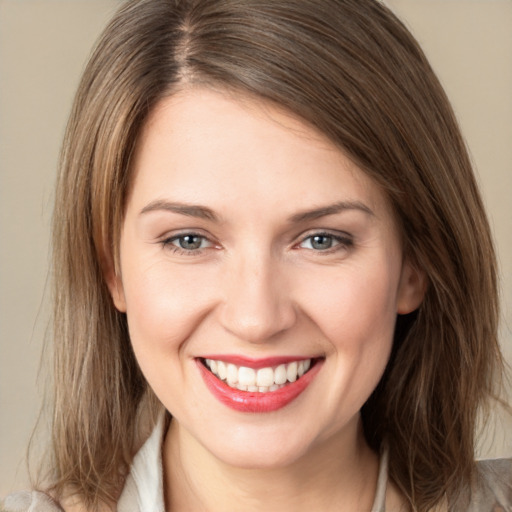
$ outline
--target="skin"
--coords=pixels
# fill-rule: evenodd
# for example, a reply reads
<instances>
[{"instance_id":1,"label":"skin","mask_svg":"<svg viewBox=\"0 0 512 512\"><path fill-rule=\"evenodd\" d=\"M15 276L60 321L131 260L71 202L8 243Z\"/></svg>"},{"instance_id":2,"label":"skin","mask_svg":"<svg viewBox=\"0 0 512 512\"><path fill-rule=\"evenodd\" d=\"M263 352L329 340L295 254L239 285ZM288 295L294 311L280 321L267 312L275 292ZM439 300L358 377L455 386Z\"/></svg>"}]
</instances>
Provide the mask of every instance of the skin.
<instances>
[{"instance_id":1,"label":"skin","mask_svg":"<svg viewBox=\"0 0 512 512\"><path fill-rule=\"evenodd\" d=\"M379 381L389 357L397 313L407 313L417 308L423 298L424 276L403 258L399 231L383 192L337 148L307 124L257 99L193 87L163 100L153 111L142 132L135 157L133 181L121 233L119 273L110 270L107 277L116 308L126 313L135 355L151 387L173 417L163 448L166 506L174 511L231 510L278 510L370 510L374 497L379 460L364 440L359 411ZM287 406L268 414L234 411L218 401L207 388L198 371L196 358L221 353L257 358L274 356L321 357L324 365L305 391ZM387 499L396 511L404 504L398 493L391 485ZM189 233L197 234L200 248L180 247ZM334 213L317 209L342 203L345 207ZM310 237L323 234L321 249ZM301 214L317 210L316 217Z\"/></svg>"}]
</instances>

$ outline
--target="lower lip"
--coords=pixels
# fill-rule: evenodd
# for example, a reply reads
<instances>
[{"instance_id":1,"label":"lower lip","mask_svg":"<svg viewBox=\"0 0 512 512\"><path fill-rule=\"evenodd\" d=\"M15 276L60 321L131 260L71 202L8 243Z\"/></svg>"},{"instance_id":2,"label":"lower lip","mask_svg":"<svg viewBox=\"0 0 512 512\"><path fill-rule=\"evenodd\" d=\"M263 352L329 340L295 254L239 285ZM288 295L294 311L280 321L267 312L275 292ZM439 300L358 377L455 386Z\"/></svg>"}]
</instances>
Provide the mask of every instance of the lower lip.
<instances>
[{"instance_id":1,"label":"lower lip","mask_svg":"<svg viewBox=\"0 0 512 512\"><path fill-rule=\"evenodd\" d=\"M301 394L308 386L318 373L324 360L317 360L310 370L293 383L289 383L283 387L273 392L248 392L232 388L216 377L213 373L208 370L200 360L196 360L200 372L207 386L212 394L223 404L235 410L243 412L260 413L276 411L286 406Z\"/></svg>"}]
</instances>

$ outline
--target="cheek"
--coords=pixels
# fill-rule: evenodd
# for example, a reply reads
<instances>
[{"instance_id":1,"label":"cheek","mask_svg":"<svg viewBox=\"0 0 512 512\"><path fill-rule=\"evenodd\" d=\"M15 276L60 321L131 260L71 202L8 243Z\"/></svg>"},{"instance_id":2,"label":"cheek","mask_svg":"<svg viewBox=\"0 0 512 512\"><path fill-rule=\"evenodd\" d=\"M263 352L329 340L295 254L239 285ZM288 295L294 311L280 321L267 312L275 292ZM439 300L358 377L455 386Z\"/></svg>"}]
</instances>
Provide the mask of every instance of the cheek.
<instances>
[{"instance_id":1,"label":"cheek","mask_svg":"<svg viewBox=\"0 0 512 512\"><path fill-rule=\"evenodd\" d=\"M171 273L169 265L161 261L153 263L143 262L134 259L126 262L123 283L126 301L126 311L131 341L138 359L142 366L144 360L156 360L181 349L184 344L208 310L211 286L199 275L197 270L191 271L185 268L179 268Z\"/></svg>"},{"instance_id":2,"label":"cheek","mask_svg":"<svg viewBox=\"0 0 512 512\"><path fill-rule=\"evenodd\" d=\"M160 262L152 265L138 265L137 272L125 273L131 278L123 282L127 307L127 319L131 342L138 365L152 389L169 410L173 411L180 406L181 397L179 393L170 399L169 389L179 389L183 382L187 380L190 369L187 365L187 343L209 308L205 305L209 302L209 287L195 272L193 276L184 269L174 272L169 272L169 266Z\"/></svg>"},{"instance_id":3,"label":"cheek","mask_svg":"<svg viewBox=\"0 0 512 512\"><path fill-rule=\"evenodd\" d=\"M345 268L343 274L322 284L319 278L307 306L308 315L320 329L327 343L327 360L331 366L332 385L326 388L325 400L331 404L330 410L336 411L332 421L332 429L347 421L348 417L360 410L379 382L390 356L396 319L396 291L399 274L395 265L375 267L364 266L364 273L359 267Z\"/></svg>"},{"instance_id":4,"label":"cheek","mask_svg":"<svg viewBox=\"0 0 512 512\"><path fill-rule=\"evenodd\" d=\"M309 314L327 337L339 350L362 350L368 345L378 346L383 340L392 338L396 317L396 294L399 275L395 265L367 265L345 268L337 275L329 275L323 284L320 278L310 290L307 305Z\"/></svg>"}]
</instances>

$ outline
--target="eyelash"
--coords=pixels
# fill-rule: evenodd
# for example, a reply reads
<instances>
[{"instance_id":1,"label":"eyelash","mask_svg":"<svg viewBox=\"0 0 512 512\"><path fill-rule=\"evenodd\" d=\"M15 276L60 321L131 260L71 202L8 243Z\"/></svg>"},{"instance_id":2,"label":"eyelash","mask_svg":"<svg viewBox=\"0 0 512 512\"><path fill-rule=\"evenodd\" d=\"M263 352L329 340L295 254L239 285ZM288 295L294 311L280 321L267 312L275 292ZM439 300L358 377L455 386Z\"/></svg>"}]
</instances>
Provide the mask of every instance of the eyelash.
<instances>
[{"instance_id":1,"label":"eyelash","mask_svg":"<svg viewBox=\"0 0 512 512\"><path fill-rule=\"evenodd\" d=\"M216 246L205 236L195 232L186 232L165 239L160 242L163 247L170 250L176 254L188 256L197 256L202 255L205 249ZM295 244L293 248L300 248L307 240L311 240L316 237L324 237L332 240L335 245L323 250L317 250L313 248L305 248L308 250L322 254L330 254L351 248L354 244L352 237L349 235L338 235L328 232L314 232L302 238L299 243ZM201 239L201 246L203 241L207 241L210 245L208 247L189 250L174 245L174 243L187 237L193 237Z\"/></svg>"},{"instance_id":2,"label":"eyelash","mask_svg":"<svg viewBox=\"0 0 512 512\"><path fill-rule=\"evenodd\" d=\"M353 246L354 242L351 236L346 234L343 235L339 234L337 235L330 232L314 232L302 238L302 240L296 246L300 246L308 240L312 240L316 237L323 237L331 239L333 242L337 243L333 246L323 250L316 250L313 248L309 248L307 249L318 253L327 254L331 254L337 252L341 250L347 250Z\"/></svg>"},{"instance_id":3,"label":"eyelash","mask_svg":"<svg viewBox=\"0 0 512 512\"><path fill-rule=\"evenodd\" d=\"M193 232L186 232L167 238L161 242L162 246L166 249L170 249L173 253L181 255L190 256L198 256L202 254L206 248L201 248L194 250L188 250L177 246L172 243L178 241L187 237L195 237L201 239L201 243L207 240L212 248L214 246L213 242L209 241L207 237L199 233Z\"/></svg>"}]
</instances>

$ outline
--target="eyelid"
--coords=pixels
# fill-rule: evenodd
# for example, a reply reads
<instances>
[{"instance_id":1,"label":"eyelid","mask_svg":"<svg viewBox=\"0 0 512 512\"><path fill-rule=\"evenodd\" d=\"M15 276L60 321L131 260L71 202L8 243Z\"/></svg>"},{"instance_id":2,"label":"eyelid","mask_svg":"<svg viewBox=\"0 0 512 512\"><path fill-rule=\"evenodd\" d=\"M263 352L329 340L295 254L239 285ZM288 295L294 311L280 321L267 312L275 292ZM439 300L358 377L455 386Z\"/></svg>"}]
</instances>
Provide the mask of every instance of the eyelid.
<instances>
[{"instance_id":1,"label":"eyelid","mask_svg":"<svg viewBox=\"0 0 512 512\"><path fill-rule=\"evenodd\" d=\"M334 246L324 250L318 250L311 248L306 248L306 249L314 252L326 254L349 248L354 245L354 237L346 232L331 230L327 230L311 230L301 235L299 241L294 246L294 248L301 248L301 245L307 240L317 236L331 237L338 242Z\"/></svg>"},{"instance_id":2,"label":"eyelid","mask_svg":"<svg viewBox=\"0 0 512 512\"><path fill-rule=\"evenodd\" d=\"M305 249L309 251L321 254L328 254L343 250L346 250L354 245L354 237L348 233L343 231L320 229L315 230L310 230L300 236L297 242L293 243L293 249ZM196 256L202 254L205 250L213 248L219 248L219 244L212 240L212 237L206 234L199 229L185 229L178 232L169 233L159 238L157 242L165 249L169 249L174 253L180 253L189 256ZM301 247L302 243L316 236L322 236L329 237L336 241L334 245L326 249L318 249ZM192 236L201 238L208 243L207 247L202 247L195 249L185 249L173 244L177 240L187 236Z\"/></svg>"},{"instance_id":3,"label":"eyelid","mask_svg":"<svg viewBox=\"0 0 512 512\"><path fill-rule=\"evenodd\" d=\"M189 235L205 238L211 241L213 237L202 229L200 228L194 228L193 227L189 228L179 229L166 231L162 234L156 237L156 242L159 243Z\"/></svg>"},{"instance_id":4,"label":"eyelid","mask_svg":"<svg viewBox=\"0 0 512 512\"><path fill-rule=\"evenodd\" d=\"M194 233L183 233L185 234L176 235L167 239L165 243L172 243L178 240L188 237L196 238L201 239L201 244L205 242L209 245L207 246L213 245L213 243L205 236L200 234Z\"/></svg>"},{"instance_id":5,"label":"eyelid","mask_svg":"<svg viewBox=\"0 0 512 512\"><path fill-rule=\"evenodd\" d=\"M218 245L209 235L205 234L199 229L185 229L178 232L170 233L160 237L157 243L161 245L163 249L170 250L174 253L189 256L198 256L208 249L218 247ZM208 242L208 246L188 250L173 244L174 241L187 236L191 236L200 238Z\"/></svg>"}]
</instances>

